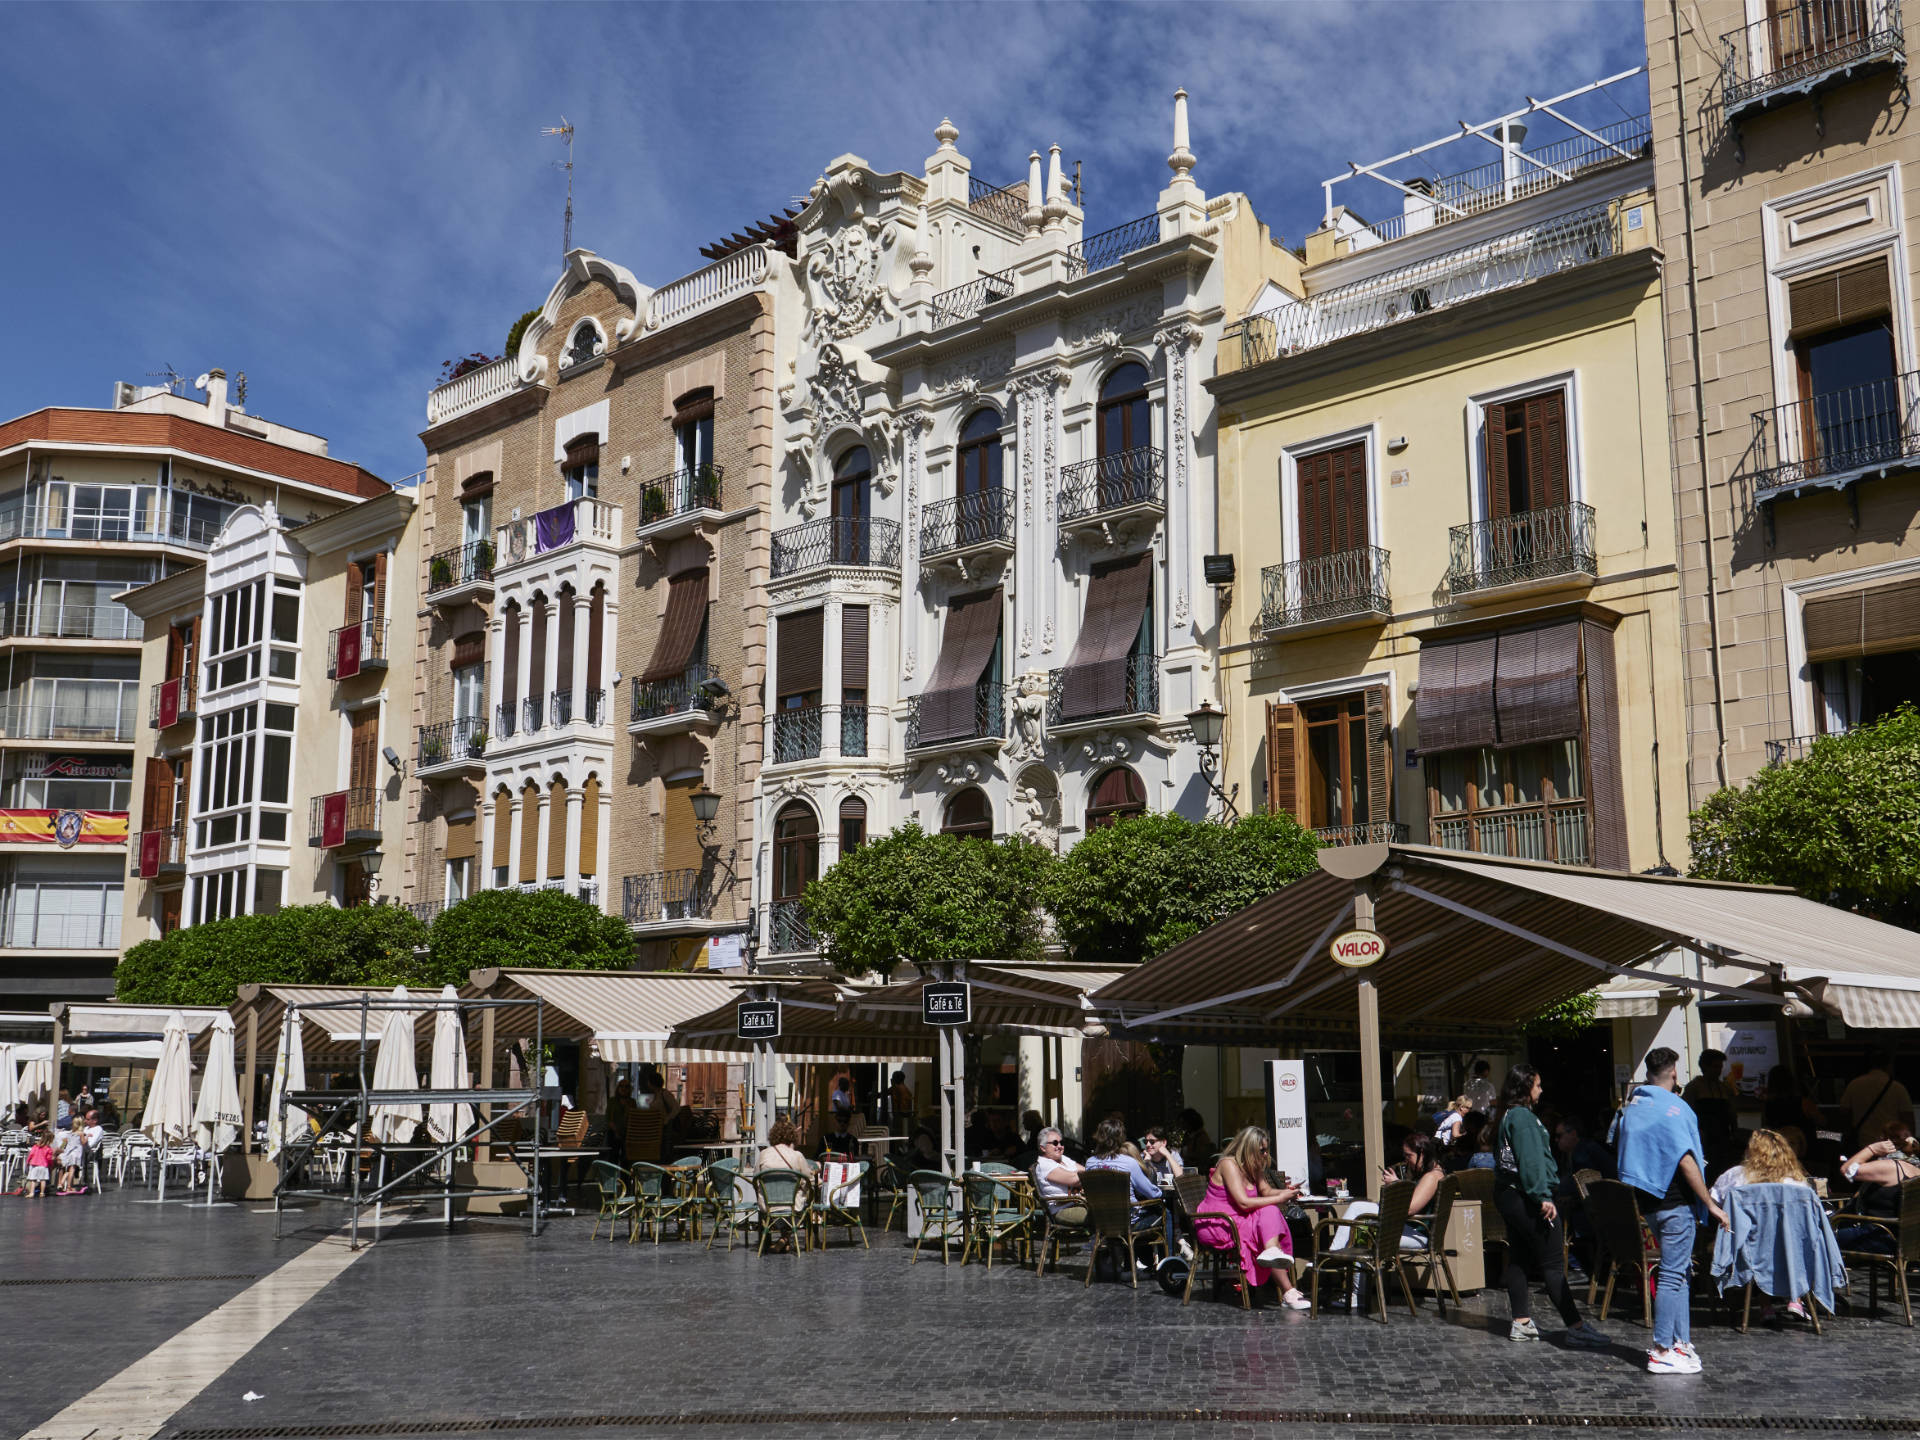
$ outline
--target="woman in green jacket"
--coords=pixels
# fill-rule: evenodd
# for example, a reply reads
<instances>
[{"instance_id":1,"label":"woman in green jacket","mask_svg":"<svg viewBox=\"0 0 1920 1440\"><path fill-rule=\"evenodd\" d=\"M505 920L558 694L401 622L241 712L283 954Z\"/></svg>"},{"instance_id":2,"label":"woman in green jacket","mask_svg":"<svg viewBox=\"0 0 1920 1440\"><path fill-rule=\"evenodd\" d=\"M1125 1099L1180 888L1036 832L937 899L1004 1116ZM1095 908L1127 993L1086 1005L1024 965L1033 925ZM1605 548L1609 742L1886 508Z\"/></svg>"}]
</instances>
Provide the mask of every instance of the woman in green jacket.
<instances>
[{"instance_id":1,"label":"woman in green jacket","mask_svg":"<svg viewBox=\"0 0 1920 1440\"><path fill-rule=\"evenodd\" d=\"M1551 1195L1558 1176L1549 1134L1533 1111L1543 1092L1539 1075L1531 1065L1517 1064L1506 1071L1497 1123L1495 1204L1505 1222L1508 1240L1505 1279L1511 1306L1510 1339L1516 1342L1538 1340L1541 1335L1531 1316L1528 1277L1530 1266L1539 1268L1549 1296L1567 1327L1568 1345L1602 1349L1610 1343L1607 1336L1579 1315L1564 1275L1562 1223Z\"/></svg>"}]
</instances>

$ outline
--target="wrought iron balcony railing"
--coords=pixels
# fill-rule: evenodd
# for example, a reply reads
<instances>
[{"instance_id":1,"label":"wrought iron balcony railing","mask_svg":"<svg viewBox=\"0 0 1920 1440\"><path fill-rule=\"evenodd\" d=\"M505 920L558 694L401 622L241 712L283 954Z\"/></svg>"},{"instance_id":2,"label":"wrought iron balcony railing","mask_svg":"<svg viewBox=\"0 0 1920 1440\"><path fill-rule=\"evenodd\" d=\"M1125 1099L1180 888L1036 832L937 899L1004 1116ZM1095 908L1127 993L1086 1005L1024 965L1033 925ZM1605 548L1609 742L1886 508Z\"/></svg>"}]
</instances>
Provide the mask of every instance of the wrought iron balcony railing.
<instances>
[{"instance_id":1,"label":"wrought iron balcony railing","mask_svg":"<svg viewBox=\"0 0 1920 1440\"><path fill-rule=\"evenodd\" d=\"M563 689L550 692L550 710L553 727L560 728L569 725L573 717L573 695L571 689Z\"/></svg>"},{"instance_id":2,"label":"wrought iron balcony railing","mask_svg":"<svg viewBox=\"0 0 1920 1440\"><path fill-rule=\"evenodd\" d=\"M639 523L642 529L684 515L721 510L724 467L710 464L691 469L683 468L644 482L639 491Z\"/></svg>"},{"instance_id":3,"label":"wrought iron balcony railing","mask_svg":"<svg viewBox=\"0 0 1920 1440\"><path fill-rule=\"evenodd\" d=\"M309 844L315 846L379 839L381 823L381 792L376 787L355 787L330 795L315 795L310 802ZM330 837L327 832L326 819L329 802L337 800L343 803L344 824L341 833Z\"/></svg>"},{"instance_id":4,"label":"wrought iron balcony railing","mask_svg":"<svg viewBox=\"0 0 1920 1440\"><path fill-rule=\"evenodd\" d=\"M1812 751L1817 742L1825 739L1836 738L1847 733L1847 726L1820 734L1792 736L1766 741L1767 765L1773 766L1791 762L1803 758Z\"/></svg>"},{"instance_id":5,"label":"wrought iron balcony railing","mask_svg":"<svg viewBox=\"0 0 1920 1440\"><path fill-rule=\"evenodd\" d=\"M623 880L623 917L628 924L658 923L668 921L712 918L716 887L713 875L698 869L677 869L625 876Z\"/></svg>"},{"instance_id":6,"label":"wrought iron balcony railing","mask_svg":"<svg viewBox=\"0 0 1920 1440\"><path fill-rule=\"evenodd\" d=\"M1150 214L1086 238L1069 248L1067 264L1068 279L1074 280L1117 264L1127 256L1158 242L1160 238L1160 223L1158 214Z\"/></svg>"},{"instance_id":7,"label":"wrought iron balcony railing","mask_svg":"<svg viewBox=\"0 0 1920 1440\"><path fill-rule=\"evenodd\" d=\"M429 560L428 594L432 594L458 586L491 581L495 559L494 543L485 539L473 541L435 555Z\"/></svg>"},{"instance_id":8,"label":"wrought iron balcony railing","mask_svg":"<svg viewBox=\"0 0 1920 1440\"><path fill-rule=\"evenodd\" d=\"M518 706L515 702L507 701L496 705L496 733L503 738L511 737L517 733Z\"/></svg>"},{"instance_id":9,"label":"wrought iron balcony railing","mask_svg":"<svg viewBox=\"0 0 1920 1440\"><path fill-rule=\"evenodd\" d=\"M657 719L676 714L712 712L719 702L711 684L720 680L718 668L701 660L691 665L680 675L661 680L643 682L636 676L630 682L630 722L638 722Z\"/></svg>"},{"instance_id":10,"label":"wrought iron balcony railing","mask_svg":"<svg viewBox=\"0 0 1920 1440\"><path fill-rule=\"evenodd\" d=\"M1840 486L1868 472L1920 462L1920 371L1911 371L1753 413L1752 472L1756 504L1807 486Z\"/></svg>"},{"instance_id":11,"label":"wrought iron balcony railing","mask_svg":"<svg viewBox=\"0 0 1920 1440\"><path fill-rule=\"evenodd\" d=\"M1408 825L1395 822L1377 822L1362 825L1315 827L1313 832L1323 847L1332 847L1374 844L1405 844L1409 837Z\"/></svg>"},{"instance_id":12,"label":"wrought iron balcony railing","mask_svg":"<svg viewBox=\"0 0 1920 1440\"><path fill-rule=\"evenodd\" d=\"M1016 289L1013 270L984 274L969 282L936 294L932 301L932 323L935 328L958 323L973 316L991 302L1011 297Z\"/></svg>"},{"instance_id":13,"label":"wrought iron balcony railing","mask_svg":"<svg viewBox=\"0 0 1920 1440\"><path fill-rule=\"evenodd\" d=\"M1574 502L1452 527L1448 585L1455 596L1559 576L1597 576L1593 507Z\"/></svg>"},{"instance_id":14,"label":"wrought iron balcony railing","mask_svg":"<svg viewBox=\"0 0 1920 1440\"><path fill-rule=\"evenodd\" d=\"M384 670L388 663L388 643L389 621L384 617L374 617L330 631L328 654L328 679L339 679L343 661L347 656L342 647L342 636L354 630L358 631L357 667L349 670L349 676L371 670Z\"/></svg>"},{"instance_id":15,"label":"wrought iron balcony railing","mask_svg":"<svg viewBox=\"0 0 1920 1440\"><path fill-rule=\"evenodd\" d=\"M1388 617L1391 613L1388 552L1381 547L1371 546L1268 566L1262 569L1263 599L1261 617L1263 629L1274 630L1360 616Z\"/></svg>"},{"instance_id":16,"label":"wrought iron balcony railing","mask_svg":"<svg viewBox=\"0 0 1920 1440\"><path fill-rule=\"evenodd\" d=\"M880 518L860 519L836 517L812 521L777 532L772 541L771 576L776 579L824 566L897 568L900 556L899 523Z\"/></svg>"},{"instance_id":17,"label":"wrought iron balcony railing","mask_svg":"<svg viewBox=\"0 0 1920 1440\"><path fill-rule=\"evenodd\" d=\"M430 926L446 906L443 901L417 901L408 903L406 909L421 923Z\"/></svg>"},{"instance_id":18,"label":"wrought iron balcony railing","mask_svg":"<svg viewBox=\"0 0 1920 1440\"><path fill-rule=\"evenodd\" d=\"M787 763L816 758L820 755L822 742L822 707L816 706L776 710L773 714L773 763Z\"/></svg>"},{"instance_id":19,"label":"wrought iron balcony railing","mask_svg":"<svg viewBox=\"0 0 1920 1440\"><path fill-rule=\"evenodd\" d=\"M160 729L194 719L196 698L195 675L198 667L190 667L178 677L157 683L150 688L149 721L150 728Z\"/></svg>"},{"instance_id":20,"label":"wrought iron balcony railing","mask_svg":"<svg viewBox=\"0 0 1920 1440\"><path fill-rule=\"evenodd\" d=\"M811 951L817 948L817 942L805 917L801 901L797 899L771 901L767 907L767 933L769 954L784 955Z\"/></svg>"},{"instance_id":21,"label":"wrought iron balcony railing","mask_svg":"<svg viewBox=\"0 0 1920 1440\"><path fill-rule=\"evenodd\" d=\"M1015 506L1012 492L1001 486L928 504L922 511L921 530L921 555L927 559L992 544L1010 545L1014 543Z\"/></svg>"},{"instance_id":22,"label":"wrought iron balcony railing","mask_svg":"<svg viewBox=\"0 0 1920 1440\"><path fill-rule=\"evenodd\" d=\"M527 696L522 701L522 719L524 733L531 735L541 730L543 725L545 707L538 696Z\"/></svg>"},{"instance_id":23,"label":"wrought iron balcony railing","mask_svg":"<svg viewBox=\"0 0 1920 1440\"><path fill-rule=\"evenodd\" d=\"M840 708L840 732L841 754L852 759L886 755L888 749L886 725L886 707L843 704Z\"/></svg>"},{"instance_id":24,"label":"wrought iron balcony railing","mask_svg":"<svg viewBox=\"0 0 1920 1440\"><path fill-rule=\"evenodd\" d=\"M1591 816L1585 800L1513 808L1467 815L1440 815L1430 821L1432 844L1441 848L1569 865L1591 865Z\"/></svg>"},{"instance_id":25,"label":"wrought iron balcony railing","mask_svg":"<svg viewBox=\"0 0 1920 1440\"><path fill-rule=\"evenodd\" d=\"M467 716L455 720L418 728L415 768L424 771L440 766L482 760L489 735L483 716Z\"/></svg>"},{"instance_id":26,"label":"wrought iron balcony railing","mask_svg":"<svg viewBox=\"0 0 1920 1440\"><path fill-rule=\"evenodd\" d=\"M1309 300L1249 316L1228 329L1222 344L1238 344L1243 369L1467 302L1617 254L1616 219L1610 206L1602 204L1547 219L1525 228L1323 292Z\"/></svg>"},{"instance_id":27,"label":"wrought iron balcony railing","mask_svg":"<svg viewBox=\"0 0 1920 1440\"><path fill-rule=\"evenodd\" d=\"M1047 721L1049 729L1117 715L1156 714L1158 710L1158 655L1134 653L1119 661L1101 662L1083 667L1050 670ZM1099 673L1110 666L1115 668L1111 677Z\"/></svg>"},{"instance_id":28,"label":"wrought iron balcony railing","mask_svg":"<svg viewBox=\"0 0 1920 1440\"><path fill-rule=\"evenodd\" d=\"M971 728L963 735L950 734L934 739L923 740L921 730L921 705L923 696L909 698L905 747L910 751L925 745L929 747L966 743L973 740L1006 738L1009 714L1008 689L996 676L980 680L974 688Z\"/></svg>"},{"instance_id":29,"label":"wrought iron balcony railing","mask_svg":"<svg viewBox=\"0 0 1920 1440\"><path fill-rule=\"evenodd\" d=\"M1800 0L1792 5L1768 5L1769 16L1722 35L1721 93L1727 120L1793 95L1809 93L1823 83L1876 64L1903 64L1905 55L1901 0Z\"/></svg>"},{"instance_id":30,"label":"wrought iron balcony railing","mask_svg":"<svg viewBox=\"0 0 1920 1440\"><path fill-rule=\"evenodd\" d=\"M1162 450L1151 447L1140 447L1104 456L1064 467L1058 499L1060 523L1096 518L1112 512L1140 505L1160 505L1164 503L1164 458Z\"/></svg>"},{"instance_id":31,"label":"wrought iron balcony railing","mask_svg":"<svg viewBox=\"0 0 1920 1440\"><path fill-rule=\"evenodd\" d=\"M994 187L969 174L969 193L968 206L975 214L1016 234L1023 233L1028 202L1026 182L1004 187Z\"/></svg>"}]
</instances>

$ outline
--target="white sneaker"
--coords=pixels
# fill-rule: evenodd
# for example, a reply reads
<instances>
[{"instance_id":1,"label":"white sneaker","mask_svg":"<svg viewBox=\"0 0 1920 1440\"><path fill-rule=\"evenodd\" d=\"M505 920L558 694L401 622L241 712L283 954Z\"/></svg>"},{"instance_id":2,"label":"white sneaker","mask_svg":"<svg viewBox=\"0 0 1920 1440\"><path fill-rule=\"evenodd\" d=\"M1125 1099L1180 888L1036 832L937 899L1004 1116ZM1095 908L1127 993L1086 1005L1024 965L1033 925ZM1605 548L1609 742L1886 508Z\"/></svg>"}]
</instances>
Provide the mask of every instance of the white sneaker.
<instances>
[{"instance_id":1,"label":"white sneaker","mask_svg":"<svg viewBox=\"0 0 1920 1440\"><path fill-rule=\"evenodd\" d=\"M1275 1245L1269 1245L1255 1256L1256 1263L1265 1268L1276 1268L1289 1264L1292 1257Z\"/></svg>"},{"instance_id":2,"label":"white sneaker","mask_svg":"<svg viewBox=\"0 0 1920 1440\"><path fill-rule=\"evenodd\" d=\"M1677 1347L1667 1351L1649 1351L1647 1369L1650 1373L1691 1374L1700 1373L1702 1368L1699 1359L1688 1355Z\"/></svg>"},{"instance_id":3,"label":"white sneaker","mask_svg":"<svg viewBox=\"0 0 1920 1440\"><path fill-rule=\"evenodd\" d=\"M1189 1262L1193 1261L1194 1255L1193 1247L1190 1242L1183 1238L1178 1242L1178 1250L1181 1258Z\"/></svg>"},{"instance_id":4,"label":"white sneaker","mask_svg":"<svg viewBox=\"0 0 1920 1440\"><path fill-rule=\"evenodd\" d=\"M1311 1309L1311 1301L1301 1292L1297 1288L1288 1292L1282 1299L1282 1304L1286 1309L1298 1311Z\"/></svg>"}]
</instances>

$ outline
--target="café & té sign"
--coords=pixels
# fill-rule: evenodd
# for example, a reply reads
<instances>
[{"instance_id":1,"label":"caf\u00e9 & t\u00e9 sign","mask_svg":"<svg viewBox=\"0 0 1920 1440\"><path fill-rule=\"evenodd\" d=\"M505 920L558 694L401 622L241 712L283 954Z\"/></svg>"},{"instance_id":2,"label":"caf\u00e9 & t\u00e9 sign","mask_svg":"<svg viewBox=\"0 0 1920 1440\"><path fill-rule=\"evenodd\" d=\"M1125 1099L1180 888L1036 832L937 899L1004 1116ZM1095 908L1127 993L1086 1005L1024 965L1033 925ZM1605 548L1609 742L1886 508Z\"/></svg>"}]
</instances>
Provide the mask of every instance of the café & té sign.
<instances>
[{"instance_id":1,"label":"caf\u00e9 & t\u00e9 sign","mask_svg":"<svg viewBox=\"0 0 1920 1440\"><path fill-rule=\"evenodd\" d=\"M1373 931L1355 929L1346 931L1334 937L1329 948L1330 959L1345 968L1362 969L1371 966L1383 958L1387 947L1385 937Z\"/></svg>"}]
</instances>

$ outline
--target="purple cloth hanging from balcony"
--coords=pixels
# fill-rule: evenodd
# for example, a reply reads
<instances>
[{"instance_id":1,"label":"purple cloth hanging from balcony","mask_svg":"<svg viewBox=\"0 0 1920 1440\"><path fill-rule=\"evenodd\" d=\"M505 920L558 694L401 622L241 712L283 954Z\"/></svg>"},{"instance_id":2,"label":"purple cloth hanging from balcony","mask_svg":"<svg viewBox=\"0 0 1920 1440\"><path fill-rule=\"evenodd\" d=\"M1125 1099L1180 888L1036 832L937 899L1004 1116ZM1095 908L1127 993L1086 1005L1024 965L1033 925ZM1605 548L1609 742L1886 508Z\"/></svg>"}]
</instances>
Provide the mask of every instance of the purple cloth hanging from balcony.
<instances>
[{"instance_id":1,"label":"purple cloth hanging from balcony","mask_svg":"<svg viewBox=\"0 0 1920 1440\"><path fill-rule=\"evenodd\" d=\"M575 504L570 502L538 513L535 517L536 533L536 553L557 549L572 543L575 533Z\"/></svg>"}]
</instances>

